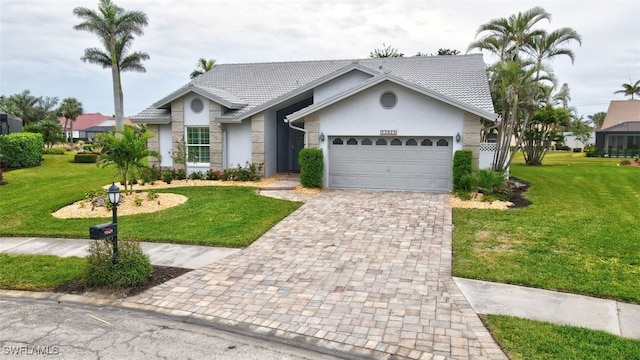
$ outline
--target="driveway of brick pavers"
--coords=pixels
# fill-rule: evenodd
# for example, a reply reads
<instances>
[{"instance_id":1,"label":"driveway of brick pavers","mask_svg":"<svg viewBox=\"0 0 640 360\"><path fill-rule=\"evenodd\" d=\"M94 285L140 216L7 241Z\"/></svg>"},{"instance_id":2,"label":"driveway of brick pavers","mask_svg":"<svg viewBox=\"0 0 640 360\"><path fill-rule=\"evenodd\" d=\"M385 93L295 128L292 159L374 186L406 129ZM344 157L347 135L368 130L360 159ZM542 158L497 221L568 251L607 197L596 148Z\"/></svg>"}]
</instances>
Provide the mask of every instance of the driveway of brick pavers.
<instances>
[{"instance_id":1,"label":"driveway of brick pavers","mask_svg":"<svg viewBox=\"0 0 640 360\"><path fill-rule=\"evenodd\" d=\"M460 359L507 359L451 279L451 211L446 194L352 190L326 190L310 199L295 212L274 227L246 249L126 300L124 305L189 316L279 339L359 357L382 359L410 358L415 359L455 358Z\"/></svg>"}]
</instances>

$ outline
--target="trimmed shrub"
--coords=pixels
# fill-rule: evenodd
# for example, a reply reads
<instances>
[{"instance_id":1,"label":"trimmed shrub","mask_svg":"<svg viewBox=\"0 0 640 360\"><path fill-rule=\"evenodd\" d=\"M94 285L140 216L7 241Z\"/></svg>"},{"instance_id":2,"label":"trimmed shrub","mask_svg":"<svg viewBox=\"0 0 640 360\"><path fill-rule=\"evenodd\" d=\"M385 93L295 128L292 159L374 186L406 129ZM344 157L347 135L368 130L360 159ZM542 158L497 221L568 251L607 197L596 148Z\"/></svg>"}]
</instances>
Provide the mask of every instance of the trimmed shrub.
<instances>
[{"instance_id":1,"label":"trimmed shrub","mask_svg":"<svg viewBox=\"0 0 640 360\"><path fill-rule=\"evenodd\" d=\"M206 179L209 180L219 180L223 177L224 173L221 171L216 171L212 169L208 169L206 173Z\"/></svg>"},{"instance_id":2,"label":"trimmed shrub","mask_svg":"<svg viewBox=\"0 0 640 360\"><path fill-rule=\"evenodd\" d=\"M139 170L139 174L140 180L143 185L148 183L153 185L155 181L160 180L161 176L161 170L154 165L152 166L147 166L143 167Z\"/></svg>"},{"instance_id":3,"label":"trimmed shrub","mask_svg":"<svg viewBox=\"0 0 640 360\"><path fill-rule=\"evenodd\" d=\"M52 148L50 149L44 150L44 154L53 155L64 155L66 152L64 148Z\"/></svg>"},{"instance_id":4,"label":"trimmed shrub","mask_svg":"<svg viewBox=\"0 0 640 360\"><path fill-rule=\"evenodd\" d=\"M202 180L204 177L203 173L200 171L197 171L193 172L187 177L191 180Z\"/></svg>"},{"instance_id":5,"label":"trimmed shrub","mask_svg":"<svg viewBox=\"0 0 640 360\"><path fill-rule=\"evenodd\" d=\"M237 167L225 169L221 177L222 180L227 181L231 180L234 181L258 181L262 179L262 174L263 164L256 164L247 162L245 167L238 165Z\"/></svg>"},{"instance_id":6,"label":"trimmed shrub","mask_svg":"<svg viewBox=\"0 0 640 360\"><path fill-rule=\"evenodd\" d=\"M34 133L13 133L0 136L0 159L5 166L11 168L17 168L33 166L39 164L43 155L44 145L43 135Z\"/></svg>"},{"instance_id":7,"label":"trimmed shrub","mask_svg":"<svg viewBox=\"0 0 640 360\"><path fill-rule=\"evenodd\" d=\"M83 282L88 286L111 286L120 287L135 286L144 283L149 277L154 270L147 255L142 252L138 242L128 241L118 241L118 264L114 266L112 263L112 247L110 243L101 239L100 241L92 241L88 251L87 262L84 271Z\"/></svg>"},{"instance_id":8,"label":"trimmed shrub","mask_svg":"<svg viewBox=\"0 0 640 360\"><path fill-rule=\"evenodd\" d=\"M309 188L322 188L323 168L324 167L323 154L321 149L309 148L305 148L300 151L298 160L300 167L300 176L301 186Z\"/></svg>"},{"instance_id":9,"label":"trimmed shrub","mask_svg":"<svg viewBox=\"0 0 640 360\"><path fill-rule=\"evenodd\" d=\"M584 151L586 155L586 157L597 157L598 155L598 149L593 145L587 145L584 149Z\"/></svg>"},{"instance_id":10,"label":"trimmed shrub","mask_svg":"<svg viewBox=\"0 0 640 360\"><path fill-rule=\"evenodd\" d=\"M453 192L462 191L468 191L471 189L472 185L471 181L470 181L473 169L472 164L472 152L469 150L459 150L454 153L452 177L453 177Z\"/></svg>"},{"instance_id":11,"label":"trimmed shrub","mask_svg":"<svg viewBox=\"0 0 640 360\"><path fill-rule=\"evenodd\" d=\"M575 153L579 153L583 150L580 148L574 148L571 150Z\"/></svg>"},{"instance_id":12,"label":"trimmed shrub","mask_svg":"<svg viewBox=\"0 0 640 360\"><path fill-rule=\"evenodd\" d=\"M89 153L79 153L74 156L74 162L77 163L96 163L98 155L97 154Z\"/></svg>"}]
</instances>

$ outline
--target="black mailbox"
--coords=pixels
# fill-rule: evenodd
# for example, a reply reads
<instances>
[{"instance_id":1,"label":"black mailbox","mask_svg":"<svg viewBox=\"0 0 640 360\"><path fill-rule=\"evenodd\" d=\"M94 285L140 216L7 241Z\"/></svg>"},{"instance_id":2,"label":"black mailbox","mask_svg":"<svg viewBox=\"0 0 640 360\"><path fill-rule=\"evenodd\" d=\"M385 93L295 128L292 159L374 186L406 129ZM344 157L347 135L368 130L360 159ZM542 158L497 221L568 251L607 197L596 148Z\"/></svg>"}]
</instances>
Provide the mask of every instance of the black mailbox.
<instances>
[{"instance_id":1,"label":"black mailbox","mask_svg":"<svg viewBox=\"0 0 640 360\"><path fill-rule=\"evenodd\" d=\"M89 234L91 239L98 240L116 236L117 234L117 224L112 222L111 223L99 224L100 225L91 226L89 230Z\"/></svg>"}]
</instances>

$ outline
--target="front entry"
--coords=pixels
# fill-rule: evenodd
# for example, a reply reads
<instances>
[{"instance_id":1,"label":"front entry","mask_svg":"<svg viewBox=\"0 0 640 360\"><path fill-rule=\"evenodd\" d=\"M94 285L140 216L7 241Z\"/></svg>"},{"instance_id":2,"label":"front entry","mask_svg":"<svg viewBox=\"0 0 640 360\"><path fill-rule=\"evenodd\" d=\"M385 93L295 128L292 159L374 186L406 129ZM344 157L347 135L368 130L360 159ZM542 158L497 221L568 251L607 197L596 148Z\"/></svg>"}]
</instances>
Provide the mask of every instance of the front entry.
<instances>
[{"instance_id":1,"label":"front entry","mask_svg":"<svg viewBox=\"0 0 640 360\"><path fill-rule=\"evenodd\" d=\"M288 124L283 119L288 115L312 104L312 99L310 98L278 111L276 116L277 130L277 171L281 173L300 172L300 167L298 161L299 152L304 148L304 132L290 128ZM304 122L296 122L295 127L304 128Z\"/></svg>"}]
</instances>

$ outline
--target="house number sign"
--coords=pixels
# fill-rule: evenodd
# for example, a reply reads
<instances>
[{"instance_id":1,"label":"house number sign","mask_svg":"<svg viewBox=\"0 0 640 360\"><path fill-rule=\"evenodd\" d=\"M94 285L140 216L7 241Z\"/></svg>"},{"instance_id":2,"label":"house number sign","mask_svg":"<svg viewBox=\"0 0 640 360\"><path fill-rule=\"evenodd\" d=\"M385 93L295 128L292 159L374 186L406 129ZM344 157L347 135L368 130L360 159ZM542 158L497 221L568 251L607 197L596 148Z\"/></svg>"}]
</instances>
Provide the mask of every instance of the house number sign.
<instances>
[{"instance_id":1,"label":"house number sign","mask_svg":"<svg viewBox=\"0 0 640 360\"><path fill-rule=\"evenodd\" d=\"M397 130L380 130L380 135L397 135Z\"/></svg>"}]
</instances>

